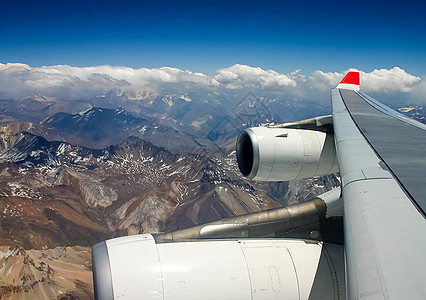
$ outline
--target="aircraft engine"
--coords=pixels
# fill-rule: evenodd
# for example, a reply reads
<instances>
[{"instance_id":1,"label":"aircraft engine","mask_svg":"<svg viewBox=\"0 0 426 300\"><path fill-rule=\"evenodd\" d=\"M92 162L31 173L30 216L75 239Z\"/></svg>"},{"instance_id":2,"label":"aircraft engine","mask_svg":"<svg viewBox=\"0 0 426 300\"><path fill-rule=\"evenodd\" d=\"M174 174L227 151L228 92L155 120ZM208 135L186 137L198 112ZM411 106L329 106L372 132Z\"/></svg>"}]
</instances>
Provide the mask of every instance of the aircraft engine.
<instances>
[{"instance_id":1,"label":"aircraft engine","mask_svg":"<svg viewBox=\"0 0 426 300\"><path fill-rule=\"evenodd\" d=\"M284 128L253 127L243 130L239 135L237 139L236 152L238 165L240 170L243 175L251 179L263 181L286 181L317 176L327 175L339 171L338 164L334 141L334 135L320 131L302 129Z\"/></svg>"},{"instance_id":2,"label":"aircraft engine","mask_svg":"<svg viewBox=\"0 0 426 300\"><path fill-rule=\"evenodd\" d=\"M267 299L318 299L345 299L343 246L312 241L280 239L256 239L195 241L168 243L157 243L153 235L144 234L113 239L98 244L93 247L93 262L95 299Z\"/></svg>"}]
</instances>

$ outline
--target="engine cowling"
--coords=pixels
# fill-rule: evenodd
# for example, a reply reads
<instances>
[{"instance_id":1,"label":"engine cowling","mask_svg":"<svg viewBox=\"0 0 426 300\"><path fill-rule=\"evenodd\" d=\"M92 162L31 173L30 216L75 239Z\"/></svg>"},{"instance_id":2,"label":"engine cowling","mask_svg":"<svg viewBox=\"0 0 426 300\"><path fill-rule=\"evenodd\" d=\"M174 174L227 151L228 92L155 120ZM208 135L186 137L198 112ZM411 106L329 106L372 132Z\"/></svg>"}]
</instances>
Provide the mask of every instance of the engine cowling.
<instances>
[{"instance_id":1,"label":"engine cowling","mask_svg":"<svg viewBox=\"0 0 426 300\"><path fill-rule=\"evenodd\" d=\"M243 175L251 179L263 181L288 181L296 179L307 178L331 174L339 170L334 141L334 135L319 131L300 129L280 128L254 127L243 130L239 135L237 139L236 152L238 165L240 170Z\"/></svg>"},{"instance_id":2,"label":"engine cowling","mask_svg":"<svg viewBox=\"0 0 426 300\"><path fill-rule=\"evenodd\" d=\"M272 299L345 299L343 246L310 241L279 239L262 239L220 240L167 243L157 243L152 235L145 234L112 239L93 246L93 260L95 299Z\"/></svg>"}]
</instances>

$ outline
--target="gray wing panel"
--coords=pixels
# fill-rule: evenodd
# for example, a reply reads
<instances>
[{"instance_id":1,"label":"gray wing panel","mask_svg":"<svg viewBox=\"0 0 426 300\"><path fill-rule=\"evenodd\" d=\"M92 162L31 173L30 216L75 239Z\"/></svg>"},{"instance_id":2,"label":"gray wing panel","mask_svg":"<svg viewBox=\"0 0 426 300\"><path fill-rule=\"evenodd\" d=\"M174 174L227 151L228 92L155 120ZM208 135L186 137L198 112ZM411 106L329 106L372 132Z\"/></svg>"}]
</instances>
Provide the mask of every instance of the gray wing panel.
<instances>
[{"instance_id":1,"label":"gray wing panel","mask_svg":"<svg viewBox=\"0 0 426 300\"><path fill-rule=\"evenodd\" d=\"M384 106L377 106L377 103L373 103L365 96L350 90L340 90L342 98L349 112L357 126L374 150L389 168L418 209L419 209L425 217L426 207L426 130L415 124L406 122L401 118L395 117L395 113Z\"/></svg>"}]
</instances>

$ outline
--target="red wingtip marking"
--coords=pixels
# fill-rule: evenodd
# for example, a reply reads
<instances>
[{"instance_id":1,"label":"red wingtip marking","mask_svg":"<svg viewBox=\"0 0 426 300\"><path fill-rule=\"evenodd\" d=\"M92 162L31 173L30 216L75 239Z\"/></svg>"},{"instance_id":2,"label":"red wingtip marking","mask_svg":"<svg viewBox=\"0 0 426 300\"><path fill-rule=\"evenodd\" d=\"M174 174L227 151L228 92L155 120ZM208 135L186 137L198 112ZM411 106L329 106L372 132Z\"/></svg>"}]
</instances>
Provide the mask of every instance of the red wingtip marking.
<instances>
[{"instance_id":1,"label":"red wingtip marking","mask_svg":"<svg viewBox=\"0 0 426 300\"><path fill-rule=\"evenodd\" d=\"M351 71L347 73L347 74L340 83L345 84L349 84L360 85L360 77L359 72L357 72Z\"/></svg>"}]
</instances>

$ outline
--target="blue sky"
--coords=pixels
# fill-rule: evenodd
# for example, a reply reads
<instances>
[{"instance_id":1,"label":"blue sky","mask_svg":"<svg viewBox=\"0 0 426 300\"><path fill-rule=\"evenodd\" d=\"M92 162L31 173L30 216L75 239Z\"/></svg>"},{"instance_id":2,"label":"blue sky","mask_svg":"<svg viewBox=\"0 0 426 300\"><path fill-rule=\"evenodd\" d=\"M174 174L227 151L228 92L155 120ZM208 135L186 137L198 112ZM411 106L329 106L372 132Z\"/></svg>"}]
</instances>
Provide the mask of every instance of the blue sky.
<instances>
[{"instance_id":1,"label":"blue sky","mask_svg":"<svg viewBox=\"0 0 426 300\"><path fill-rule=\"evenodd\" d=\"M300 69L308 73L315 70L340 71L355 67L368 72L374 69L400 67L413 75L424 75L426 67L426 23L424 16L426 5L425 1L388 1L384 2L356 1L234 1L115 1L94 2L78 1L8 1L2 4L0 23L0 63L19 62L36 67L47 65L67 64L78 67L104 65L152 68L166 66L212 74L218 69L241 64L284 72L289 72Z\"/></svg>"}]
</instances>

